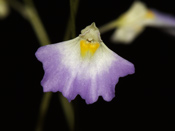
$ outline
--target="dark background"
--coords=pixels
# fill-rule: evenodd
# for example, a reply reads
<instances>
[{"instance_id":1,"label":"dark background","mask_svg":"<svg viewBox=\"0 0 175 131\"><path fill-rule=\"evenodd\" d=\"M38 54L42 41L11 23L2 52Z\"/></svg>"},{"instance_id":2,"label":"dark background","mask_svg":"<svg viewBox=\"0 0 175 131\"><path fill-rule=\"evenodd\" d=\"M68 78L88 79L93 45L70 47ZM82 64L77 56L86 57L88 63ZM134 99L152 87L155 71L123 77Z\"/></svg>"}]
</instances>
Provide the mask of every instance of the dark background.
<instances>
[{"instance_id":1,"label":"dark background","mask_svg":"<svg viewBox=\"0 0 175 131\"><path fill-rule=\"evenodd\" d=\"M132 62L135 66L136 71L134 75L130 75L124 78L120 78L119 82L116 86L116 97L110 102L106 102L100 97L96 103L90 105L86 105L85 101L78 96L72 102L75 108L76 122L76 130L86 131L93 130L118 130L119 128L126 129L126 128L139 130L150 129L167 128L174 124L175 89L174 78L174 59L175 53L174 49L175 39L158 29L148 27L140 36L136 38L132 44L127 46L120 44L115 45L110 42L110 37L114 30L109 31L101 36L105 44L112 50L124 58ZM15 53L16 77L16 108L17 106L16 118L17 130L29 131L33 131L35 126L39 107L43 93L40 83L44 73L41 63L36 59L34 54L40 45L29 22L22 18L15 10L11 9L10 15L5 19L0 21L1 44L14 46ZM76 34L78 35L82 29L93 22L99 27L112 20L117 18L119 15L127 10L133 2L132 0L80 0L77 17L76 18ZM69 0L35 0L36 7L46 29L52 43L63 41L67 21L69 17ZM58 94L54 93L51 101L44 125L44 131L64 130L64 131L68 130L61 106L58 98ZM160 1L160 0L145 1L148 7L157 9L157 10L171 14L175 16L175 9L173 0Z\"/></svg>"}]
</instances>

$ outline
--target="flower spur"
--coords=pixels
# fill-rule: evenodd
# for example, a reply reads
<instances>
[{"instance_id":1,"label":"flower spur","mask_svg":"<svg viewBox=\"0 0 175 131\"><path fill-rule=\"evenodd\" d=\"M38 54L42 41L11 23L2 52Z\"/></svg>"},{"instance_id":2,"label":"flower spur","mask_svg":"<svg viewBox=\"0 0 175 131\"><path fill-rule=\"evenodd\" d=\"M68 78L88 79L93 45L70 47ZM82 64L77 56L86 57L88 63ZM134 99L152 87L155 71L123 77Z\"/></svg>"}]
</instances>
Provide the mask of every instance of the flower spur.
<instances>
[{"instance_id":1,"label":"flower spur","mask_svg":"<svg viewBox=\"0 0 175 131\"><path fill-rule=\"evenodd\" d=\"M62 42L55 44L48 45L40 47L35 54L38 60L42 62L45 73L41 83L44 92L50 92L48 91L57 92L57 91L62 92L63 96L67 98L69 102L74 99L78 94L85 100L87 104L90 104L96 102L99 96L102 96L105 101L110 101L114 98L115 94L115 85L117 84L119 77L123 77L129 74L133 74L135 70L134 65L130 62L124 59L112 51L105 45L101 39L100 34L98 29L95 25L95 23L91 24L82 30L80 35L74 39Z\"/></svg>"}]
</instances>

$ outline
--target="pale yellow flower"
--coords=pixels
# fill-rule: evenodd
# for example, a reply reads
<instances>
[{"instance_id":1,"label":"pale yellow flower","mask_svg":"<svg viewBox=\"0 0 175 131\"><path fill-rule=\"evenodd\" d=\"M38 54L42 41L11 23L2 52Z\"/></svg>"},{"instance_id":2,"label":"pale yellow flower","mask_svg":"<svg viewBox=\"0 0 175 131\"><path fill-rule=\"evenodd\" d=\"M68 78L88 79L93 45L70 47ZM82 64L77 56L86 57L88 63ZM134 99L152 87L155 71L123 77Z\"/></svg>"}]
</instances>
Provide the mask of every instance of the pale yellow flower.
<instances>
[{"instance_id":1,"label":"pale yellow flower","mask_svg":"<svg viewBox=\"0 0 175 131\"><path fill-rule=\"evenodd\" d=\"M161 13L157 11L150 9L148 9L144 3L137 1L132 4L132 5L129 9L129 10L124 13L117 19L105 25L100 28L100 32L103 33L111 29L116 28L117 28L112 36L112 41L115 42L121 42L126 44L130 43L143 31L146 26L165 27L175 27L175 18L166 14Z\"/></svg>"}]
</instances>

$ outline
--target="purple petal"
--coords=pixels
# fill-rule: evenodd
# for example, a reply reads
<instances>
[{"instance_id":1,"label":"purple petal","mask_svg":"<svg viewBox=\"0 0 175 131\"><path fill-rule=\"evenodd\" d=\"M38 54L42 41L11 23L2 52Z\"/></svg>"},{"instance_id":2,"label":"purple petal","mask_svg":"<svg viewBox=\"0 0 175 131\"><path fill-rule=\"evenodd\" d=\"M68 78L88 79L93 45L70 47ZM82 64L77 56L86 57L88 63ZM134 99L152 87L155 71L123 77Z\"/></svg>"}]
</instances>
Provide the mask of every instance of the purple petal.
<instances>
[{"instance_id":1,"label":"purple petal","mask_svg":"<svg viewBox=\"0 0 175 131\"><path fill-rule=\"evenodd\" d=\"M115 95L115 85L118 83L119 77L123 77L129 74L133 74L135 71L134 65L121 57L115 54L117 59L117 60L112 63L111 66L108 71L98 74L99 91L99 93L103 98L103 99L107 101L111 101Z\"/></svg>"},{"instance_id":2,"label":"purple petal","mask_svg":"<svg viewBox=\"0 0 175 131\"><path fill-rule=\"evenodd\" d=\"M63 66L59 66L60 64L61 56L59 52L56 49L58 45L56 44L51 44L53 45L49 45L41 47L38 49L35 55L36 55L37 59L43 63L43 67L45 72L44 76L41 82L41 84L43 87L43 91L46 92L50 91L55 92L63 88L61 88L68 78L68 72Z\"/></svg>"},{"instance_id":3,"label":"purple petal","mask_svg":"<svg viewBox=\"0 0 175 131\"><path fill-rule=\"evenodd\" d=\"M155 25L160 26L164 26L175 27L175 17L171 15L164 13L158 11L154 9L152 9L150 10L154 13L155 17L155 23L152 25L154 25L157 26Z\"/></svg>"}]
</instances>

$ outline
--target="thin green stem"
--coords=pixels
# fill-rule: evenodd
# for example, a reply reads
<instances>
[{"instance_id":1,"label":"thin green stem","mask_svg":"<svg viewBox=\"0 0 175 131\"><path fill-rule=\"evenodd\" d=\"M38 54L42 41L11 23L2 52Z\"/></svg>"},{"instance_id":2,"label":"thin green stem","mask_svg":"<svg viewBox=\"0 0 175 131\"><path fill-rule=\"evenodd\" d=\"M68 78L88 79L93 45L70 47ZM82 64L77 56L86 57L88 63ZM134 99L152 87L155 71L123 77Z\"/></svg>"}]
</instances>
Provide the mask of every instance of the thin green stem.
<instances>
[{"instance_id":1,"label":"thin green stem","mask_svg":"<svg viewBox=\"0 0 175 131\"><path fill-rule=\"evenodd\" d=\"M32 1L33 0L24 0L25 4L25 8L28 16L28 19L32 26L39 41L42 46L47 45L51 43L46 32L44 27L39 17L37 10L36 10Z\"/></svg>"},{"instance_id":2,"label":"thin green stem","mask_svg":"<svg viewBox=\"0 0 175 131\"><path fill-rule=\"evenodd\" d=\"M35 131L43 131L43 126L46 114L48 110L49 104L52 94L51 92L47 92L49 93L44 93L42 99L39 110L39 113L36 127Z\"/></svg>"},{"instance_id":3,"label":"thin green stem","mask_svg":"<svg viewBox=\"0 0 175 131\"><path fill-rule=\"evenodd\" d=\"M63 110L64 113L69 127L70 131L74 131L74 126L75 120L74 122L75 119L73 107L71 103L69 103L67 99L60 94L59 95L59 96Z\"/></svg>"},{"instance_id":4,"label":"thin green stem","mask_svg":"<svg viewBox=\"0 0 175 131\"><path fill-rule=\"evenodd\" d=\"M70 39L71 35L71 33L70 29L72 24L71 21L71 17L69 17L68 22L67 24L65 33L64 40L66 40ZM76 19L76 15L78 10L79 0L75 0L74 3L74 16Z\"/></svg>"},{"instance_id":5,"label":"thin green stem","mask_svg":"<svg viewBox=\"0 0 175 131\"><path fill-rule=\"evenodd\" d=\"M99 28L100 33L104 33L112 29L117 27L119 23L118 22L117 20L113 20L115 21L111 21L111 22L104 25Z\"/></svg>"},{"instance_id":6,"label":"thin green stem","mask_svg":"<svg viewBox=\"0 0 175 131\"><path fill-rule=\"evenodd\" d=\"M25 10L27 13L28 19L32 26L39 41L42 46L47 45L51 43L49 39L45 29L42 23L42 22L39 17L37 10L36 10L32 0L24 0L25 4ZM38 131L42 131L43 130L43 126L46 114L48 110L51 97L52 97L52 93L48 92L50 93L44 93L42 98L39 110L38 119L37 118L36 129L34 130Z\"/></svg>"},{"instance_id":7,"label":"thin green stem","mask_svg":"<svg viewBox=\"0 0 175 131\"><path fill-rule=\"evenodd\" d=\"M18 12L25 18L27 18L27 11L26 13L24 6L23 8L23 4L22 4L16 0L7 0L7 1L12 8Z\"/></svg>"},{"instance_id":8,"label":"thin green stem","mask_svg":"<svg viewBox=\"0 0 175 131\"><path fill-rule=\"evenodd\" d=\"M75 12L74 14L75 10L74 3L75 1L74 0L70 0L70 10L71 24L71 36L73 39L76 35L75 26L75 14L74 16Z\"/></svg>"},{"instance_id":9,"label":"thin green stem","mask_svg":"<svg viewBox=\"0 0 175 131\"><path fill-rule=\"evenodd\" d=\"M16 0L8 0L9 3L12 8L18 12L31 23L32 26L39 41L42 46L46 45L50 43L51 43L49 39L42 23L40 19L32 1L33 0L24 0L25 4L25 6ZM41 105L40 105L38 118L37 122L36 131L42 131L43 129L43 124L46 113L48 109L50 100L52 95L52 93L44 93L41 101Z\"/></svg>"}]
</instances>

